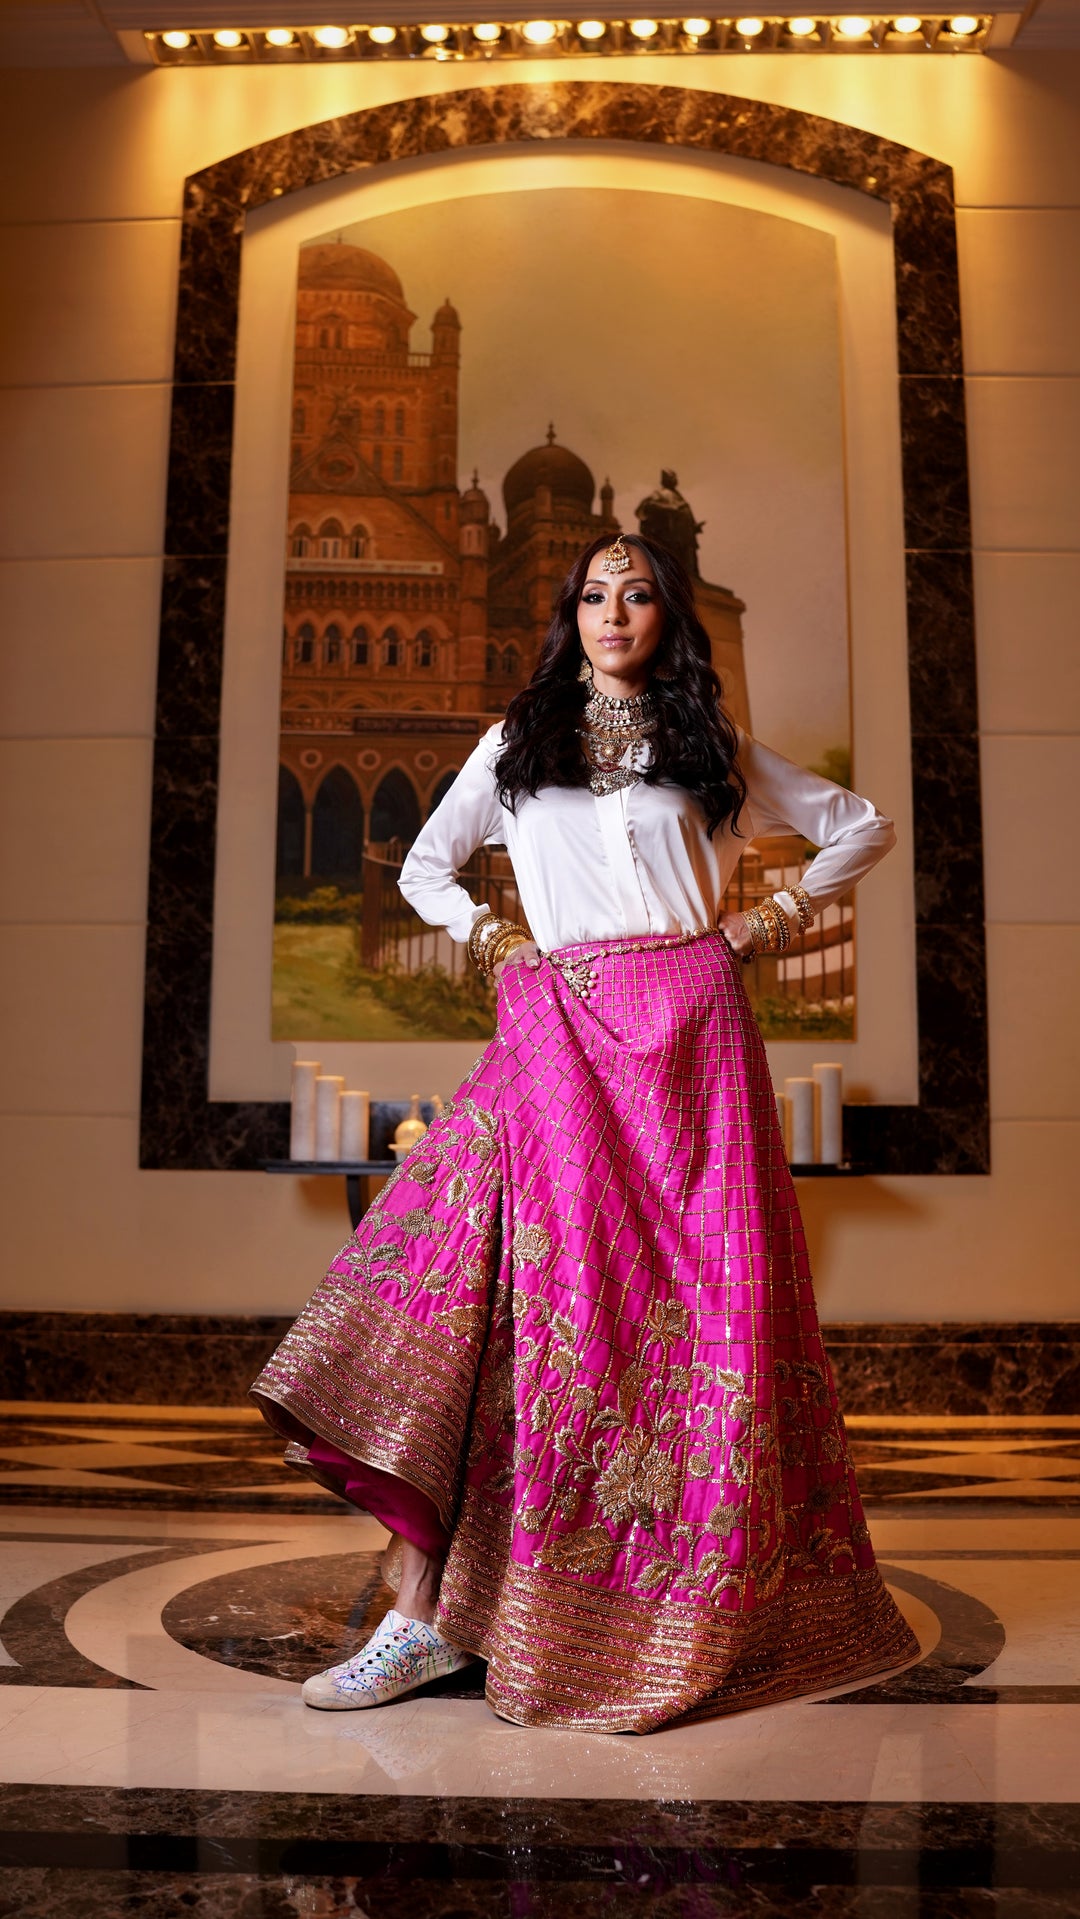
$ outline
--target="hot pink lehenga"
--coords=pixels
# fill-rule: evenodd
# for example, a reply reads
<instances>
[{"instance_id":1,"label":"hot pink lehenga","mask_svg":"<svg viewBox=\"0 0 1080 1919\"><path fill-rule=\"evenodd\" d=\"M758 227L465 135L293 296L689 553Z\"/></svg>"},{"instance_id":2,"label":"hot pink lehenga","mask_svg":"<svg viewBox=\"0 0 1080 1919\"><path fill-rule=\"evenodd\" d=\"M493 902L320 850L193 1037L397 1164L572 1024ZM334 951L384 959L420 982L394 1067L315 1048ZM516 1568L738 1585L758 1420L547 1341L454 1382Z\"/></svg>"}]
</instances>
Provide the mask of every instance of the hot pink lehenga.
<instances>
[{"instance_id":1,"label":"hot pink lehenga","mask_svg":"<svg viewBox=\"0 0 1080 1919\"><path fill-rule=\"evenodd\" d=\"M498 1032L445 1111L390 1179L252 1390L267 1419L291 1442L289 1456L340 1490L354 1459L353 1498L389 1473L449 1543L436 1623L446 1638L488 1660L488 1701L517 1723L647 1732L683 1715L710 1716L856 1680L914 1658L919 1648L877 1572L817 1318L800 1216L779 1133L768 1064L733 954L717 933L567 947L532 969L510 966L500 982Z\"/></svg>"}]
</instances>

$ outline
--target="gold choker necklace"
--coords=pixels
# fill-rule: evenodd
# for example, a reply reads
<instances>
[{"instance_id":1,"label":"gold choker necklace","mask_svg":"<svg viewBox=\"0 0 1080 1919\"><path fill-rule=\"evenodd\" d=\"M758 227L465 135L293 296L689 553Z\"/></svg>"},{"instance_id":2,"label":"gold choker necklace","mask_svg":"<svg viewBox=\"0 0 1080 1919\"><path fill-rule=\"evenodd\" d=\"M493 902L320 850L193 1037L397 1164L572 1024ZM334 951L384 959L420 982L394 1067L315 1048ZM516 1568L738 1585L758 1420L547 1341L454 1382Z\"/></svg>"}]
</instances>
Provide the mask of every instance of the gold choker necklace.
<instances>
[{"instance_id":1,"label":"gold choker necklace","mask_svg":"<svg viewBox=\"0 0 1080 1919\"><path fill-rule=\"evenodd\" d=\"M622 699L607 695L592 687L584 711L584 724L580 730L589 769L589 788L595 796L604 796L639 782L642 773L636 764L622 765L628 748L648 739L655 730L657 712L655 699L650 691Z\"/></svg>"}]
</instances>

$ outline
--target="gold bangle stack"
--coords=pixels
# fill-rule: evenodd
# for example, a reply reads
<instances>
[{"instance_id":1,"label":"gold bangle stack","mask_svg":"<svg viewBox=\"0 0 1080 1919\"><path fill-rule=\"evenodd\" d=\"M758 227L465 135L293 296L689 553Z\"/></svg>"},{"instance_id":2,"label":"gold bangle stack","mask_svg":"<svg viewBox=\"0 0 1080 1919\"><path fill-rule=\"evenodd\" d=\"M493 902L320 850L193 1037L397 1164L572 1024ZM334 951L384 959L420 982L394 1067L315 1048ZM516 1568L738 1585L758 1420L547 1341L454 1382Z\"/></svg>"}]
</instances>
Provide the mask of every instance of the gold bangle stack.
<instances>
[{"instance_id":1,"label":"gold bangle stack","mask_svg":"<svg viewBox=\"0 0 1080 1919\"><path fill-rule=\"evenodd\" d=\"M792 885L785 888L795 905L798 917L798 930L800 934L806 931L813 922L814 916L814 909L808 894L804 888L798 885Z\"/></svg>"},{"instance_id":2,"label":"gold bangle stack","mask_svg":"<svg viewBox=\"0 0 1080 1919\"><path fill-rule=\"evenodd\" d=\"M751 936L755 953L770 953L779 955L786 951L791 942L791 928L786 913L772 897L762 899L758 906L750 908L744 914Z\"/></svg>"},{"instance_id":3,"label":"gold bangle stack","mask_svg":"<svg viewBox=\"0 0 1080 1919\"><path fill-rule=\"evenodd\" d=\"M531 936L526 928L519 923L499 918L489 912L475 921L468 937L467 948L470 957L483 977L490 980L496 967L521 945L529 943Z\"/></svg>"}]
</instances>

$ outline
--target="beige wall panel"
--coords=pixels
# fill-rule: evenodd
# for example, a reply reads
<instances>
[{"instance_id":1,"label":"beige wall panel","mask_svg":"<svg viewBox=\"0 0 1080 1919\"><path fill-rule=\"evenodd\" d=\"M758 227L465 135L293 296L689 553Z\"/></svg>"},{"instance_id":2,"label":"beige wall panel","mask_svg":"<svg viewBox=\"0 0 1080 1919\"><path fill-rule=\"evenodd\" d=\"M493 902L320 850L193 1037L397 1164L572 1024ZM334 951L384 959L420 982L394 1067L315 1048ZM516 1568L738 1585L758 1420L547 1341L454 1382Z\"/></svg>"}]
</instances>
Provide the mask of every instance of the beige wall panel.
<instances>
[{"instance_id":1,"label":"beige wall panel","mask_svg":"<svg viewBox=\"0 0 1080 1919\"><path fill-rule=\"evenodd\" d=\"M1046 926L1035 931L1027 926L990 926L988 932L991 1106L995 1119L1080 1119L1080 1021L1075 1010L1080 979L1080 926Z\"/></svg>"},{"instance_id":2,"label":"beige wall panel","mask_svg":"<svg viewBox=\"0 0 1080 1919\"><path fill-rule=\"evenodd\" d=\"M139 1102L144 934L142 926L69 928L34 926L0 926L0 998L5 1006L18 1009L18 1019L9 1020L0 1059L0 1111L10 1114L136 1115ZM71 962L77 945L77 965Z\"/></svg>"},{"instance_id":3,"label":"beige wall panel","mask_svg":"<svg viewBox=\"0 0 1080 1919\"><path fill-rule=\"evenodd\" d=\"M973 536L975 549L1080 550L1080 377L1005 379L987 377L967 381L967 405Z\"/></svg>"},{"instance_id":4,"label":"beige wall panel","mask_svg":"<svg viewBox=\"0 0 1080 1919\"><path fill-rule=\"evenodd\" d=\"M142 740L77 741L9 741L0 743L0 921L5 923L94 924L141 922L145 917L150 806L152 745ZM72 930L70 945L72 975L78 973L80 932Z\"/></svg>"},{"instance_id":5,"label":"beige wall panel","mask_svg":"<svg viewBox=\"0 0 1080 1919\"><path fill-rule=\"evenodd\" d=\"M958 225L965 363L968 374L1080 374L1080 209L1008 209L960 210Z\"/></svg>"},{"instance_id":6,"label":"beige wall panel","mask_svg":"<svg viewBox=\"0 0 1080 1919\"><path fill-rule=\"evenodd\" d=\"M122 222L9 227L0 231L0 361L4 386L159 381L171 379L179 237L178 222Z\"/></svg>"},{"instance_id":7,"label":"beige wall panel","mask_svg":"<svg viewBox=\"0 0 1080 1919\"><path fill-rule=\"evenodd\" d=\"M117 1311L294 1313L304 1303L349 1232L343 1180L275 1178L259 1173L191 1173L139 1171L137 1125L133 1119L0 1117L0 1150L10 1179L0 1300L4 1307ZM49 1254L61 1194L65 1218L78 1222L80 1258L63 1263Z\"/></svg>"},{"instance_id":8,"label":"beige wall panel","mask_svg":"<svg viewBox=\"0 0 1080 1919\"><path fill-rule=\"evenodd\" d=\"M1058 554L980 553L974 566L980 721L985 732L1047 732L1080 731L1080 646L1077 639L1080 603L1080 553Z\"/></svg>"},{"instance_id":9,"label":"beige wall panel","mask_svg":"<svg viewBox=\"0 0 1080 1919\"><path fill-rule=\"evenodd\" d=\"M834 58L756 55L750 58L690 61L643 57L465 67L444 68L381 64L360 69L347 63L256 70L20 71L0 81L0 126L10 157L0 169L0 221L178 217L183 175L247 146L303 125L383 101L492 83L535 84L551 78L681 85L776 102L867 128L951 162L961 205L1080 205L1080 62L1058 55L1013 56L1007 61L850 55Z\"/></svg>"},{"instance_id":10,"label":"beige wall panel","mask_svg":"<svg viewBox=\"0 0 1080 1919\"><path fill-rule=\"evenodd\" d=\"M296 1312L310 1294L348 1230L342 1181L270 1178L261 1174L139 1172L134 1120L32 1117L0 1119L0 1154L9 1176L1 1305L11 1308L186 1312ZM804 1181L799 1185L810 1237L819 1303L828 1319L902 1321L1075 1317L1077 1245L1075 1169L1080 1150L1080 1123L1004 1122L993 1129L994 1172L989 1178ZM80 1258L66 1263L47 1256L61 1189L66 1216L79 1221Z\"/></svg>"},{"instance_id":11,"label":"beige wall panel","mask_svg":"<svg viewBox=\"0 0 1080 1919\"><path fill-rule=\"evenodd\" d=\"M6 737L67 737L148 736L153 732L161 574L160 560L0 561L0 734Z\"/></svg>"},{"instance_id":12,"label":"beige wall panel","mask_svg":"<svg viewBox=\"0 0 1080 1919\"><path fill-rule=\"evenodd\" d=\"M170 392L167 386L98 387L9 389L0 393L0 558L118 557L153 555L162 551Z\"/></svg>"},{"instance_id":13,"label":"beige wall panel","mask_svg":"<svg viewBox=\"0 0 1080 1919\"><path fill-rule=\"evenodd\" d=\"M819 1305L825 1319L905 1322L993 1319L1075 1319L1079 1244L1075 1197L1076 1164L1080 1149L1080 1123L1069 1121L1009 1121L992 1126L992 1173L987 1177L799 1181Z\"/></svg>"},{"instance_id":14,"label":"beige wall panel","mask_svg":"<svg viewBox=\"0 0 1080 1919\"><path fill-rule=\"evenodd\" d=\"M991 736L982 741L982 774L987 920L1002 923L1070 925L1080 920L1080 898L1069 881L1075 865L1076 794L1080 791L1080 737L1021 737Z\"/></svg>"}]
</instances>

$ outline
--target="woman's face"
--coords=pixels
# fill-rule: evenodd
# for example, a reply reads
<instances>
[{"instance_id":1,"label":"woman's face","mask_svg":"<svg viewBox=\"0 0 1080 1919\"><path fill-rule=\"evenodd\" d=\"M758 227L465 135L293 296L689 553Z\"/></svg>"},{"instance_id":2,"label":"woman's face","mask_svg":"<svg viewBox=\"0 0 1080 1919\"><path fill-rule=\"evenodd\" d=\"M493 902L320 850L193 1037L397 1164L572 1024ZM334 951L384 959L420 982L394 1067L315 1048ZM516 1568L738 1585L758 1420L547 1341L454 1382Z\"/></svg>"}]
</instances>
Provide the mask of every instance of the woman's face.
<instances>
[{"instance_id":1,"label":"woman's face","mask_svg":"<svg viewBox=\"0 0 1080 1919\"><path fill-rule=\"evenodd\" d=\"M622 574L609 574L601 571L606 549L600 549L592 560L578 603L578 628L583 649L592 666L596 686L615 697L625 697L647 684L651 662L663 638L664 610L649 557L637 546L629 543L630 568Z\"/></svg>"}]
</instances>

